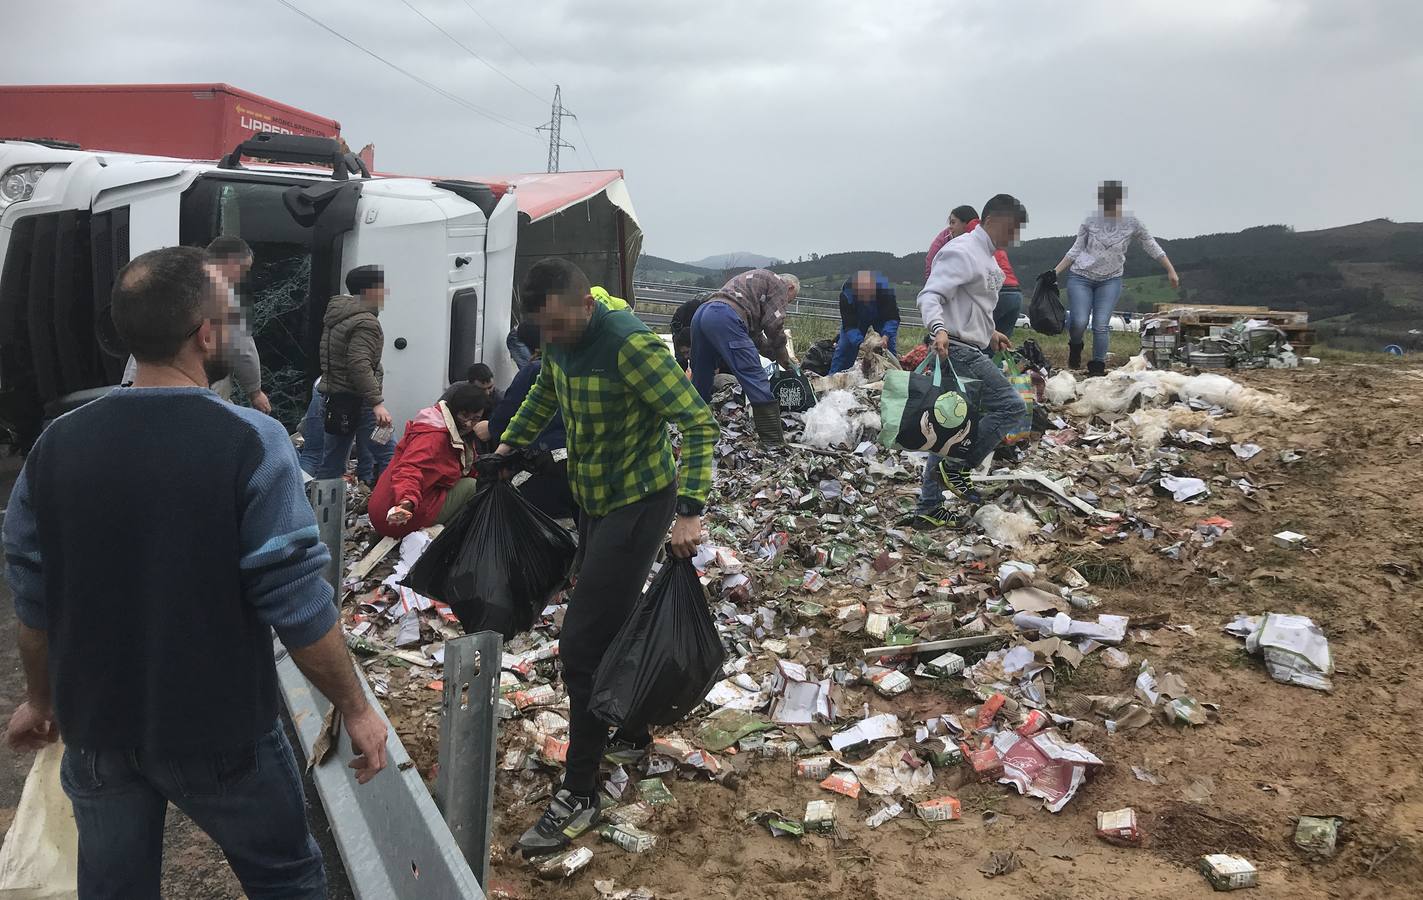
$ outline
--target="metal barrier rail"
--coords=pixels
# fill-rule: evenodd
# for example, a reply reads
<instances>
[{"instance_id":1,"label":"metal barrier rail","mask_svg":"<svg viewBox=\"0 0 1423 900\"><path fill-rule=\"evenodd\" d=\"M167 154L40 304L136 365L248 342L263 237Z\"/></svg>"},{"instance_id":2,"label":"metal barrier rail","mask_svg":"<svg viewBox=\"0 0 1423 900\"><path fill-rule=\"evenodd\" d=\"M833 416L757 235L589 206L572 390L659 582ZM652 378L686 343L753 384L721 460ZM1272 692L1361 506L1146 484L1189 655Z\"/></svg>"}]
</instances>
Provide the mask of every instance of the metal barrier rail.
<instances>
[{"instance_id":1,"label":"metal barrier rail","mask_svg":"<svg viewBox=\"0 0 1423 900\"><path fill-rule=\"evenodd\" d=\"M634 289L640 316L648 321L641 308L644 303L667 304L677 305L701 295L710 293L709 289L687 285L667 283L634 281ZM840 319L838 299L800 295L787 309L787 315L792 316L836 320ZM922 327L922 317L916 306L909 309L900 304L901 325ZM667 317L670 322L670 312Z\"/></svg>"}]
</instances>

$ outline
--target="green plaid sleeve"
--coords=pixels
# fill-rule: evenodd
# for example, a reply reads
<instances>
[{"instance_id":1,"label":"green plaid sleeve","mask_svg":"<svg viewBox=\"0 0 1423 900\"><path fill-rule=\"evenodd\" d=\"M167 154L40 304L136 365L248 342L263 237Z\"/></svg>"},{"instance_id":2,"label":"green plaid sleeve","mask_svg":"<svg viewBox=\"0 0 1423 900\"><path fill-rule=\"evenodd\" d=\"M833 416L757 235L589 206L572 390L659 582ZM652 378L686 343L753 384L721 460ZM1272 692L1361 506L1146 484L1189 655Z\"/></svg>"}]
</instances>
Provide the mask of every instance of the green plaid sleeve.
<instances>
[{"instance_id":1,"label":"green plaid sleeve","mask_svg":"<svg viewBox=\"0 0 1423 900\"><path fill-rule=\"evenodd\" d=\"M668 421L677 425L682 435L678 496L699 510L705 505L712 483L712 460L719 429L712 411L693 388L685 373L677 364L661 338L651 332L640 332L630 336L620 351L619 364L629 390L644 403Z\"/></svg>"},{"instance_id":2,"label":"green plaid sleeve","mask_svg":"<svg viewBox=\"0 0 1423 900\"><path fill-rule=\"evenodd\" d=\"M535 440L558 410L557 396L554 386L554 363L546 357L534 384L504 431L501 441L517 448L527 446Z\"/></svg>"}]
</instances>

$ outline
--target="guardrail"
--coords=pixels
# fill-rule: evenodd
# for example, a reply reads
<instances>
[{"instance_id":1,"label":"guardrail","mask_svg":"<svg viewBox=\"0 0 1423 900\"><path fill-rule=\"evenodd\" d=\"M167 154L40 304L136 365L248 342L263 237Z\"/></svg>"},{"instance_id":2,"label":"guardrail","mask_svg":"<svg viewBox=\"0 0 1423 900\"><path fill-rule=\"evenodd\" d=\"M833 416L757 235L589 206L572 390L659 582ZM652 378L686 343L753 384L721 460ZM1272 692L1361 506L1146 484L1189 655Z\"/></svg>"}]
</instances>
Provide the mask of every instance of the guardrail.
<instances>
[{"instance_id":1,"label":"guardrail","mask_svg":"<svg viewBox=\"0 0 1423 900\"><path fill-rule=\"evenodd\" d=\"M711 293L710 289L682 284L635 281L634 288L638 315L649 325L666 325L670 323L672 310L646 309L648 305L658 306L669 305L674 307L698 296ZM787 307L787 315L792 316L836 320L840 319L838 298L826 298L801 295ZM902 325L922 327L922 316L917 308L906 309L902 304L900 308Z\"/></svg>"}]
</instances>

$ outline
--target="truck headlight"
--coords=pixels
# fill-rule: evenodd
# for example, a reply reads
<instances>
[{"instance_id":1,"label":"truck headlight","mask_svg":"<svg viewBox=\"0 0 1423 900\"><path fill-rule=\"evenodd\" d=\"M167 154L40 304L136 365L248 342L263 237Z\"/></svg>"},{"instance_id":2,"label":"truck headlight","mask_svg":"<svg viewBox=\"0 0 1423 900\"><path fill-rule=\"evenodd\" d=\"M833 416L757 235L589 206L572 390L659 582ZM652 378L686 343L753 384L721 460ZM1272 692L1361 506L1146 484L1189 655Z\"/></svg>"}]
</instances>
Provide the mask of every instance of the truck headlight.
<instances>
[{"instance_id":1,"label":"truck headlight","mask_svg":"<svg viewBox=\"0 0 1423 900\"><path fill-rule=\"evenodd\" d=\"M0 179L0 211L14 203L30 199L33 195L37 183L50 166L46 165L21 165L9 168Z\"/></svg>"}]
</instances>

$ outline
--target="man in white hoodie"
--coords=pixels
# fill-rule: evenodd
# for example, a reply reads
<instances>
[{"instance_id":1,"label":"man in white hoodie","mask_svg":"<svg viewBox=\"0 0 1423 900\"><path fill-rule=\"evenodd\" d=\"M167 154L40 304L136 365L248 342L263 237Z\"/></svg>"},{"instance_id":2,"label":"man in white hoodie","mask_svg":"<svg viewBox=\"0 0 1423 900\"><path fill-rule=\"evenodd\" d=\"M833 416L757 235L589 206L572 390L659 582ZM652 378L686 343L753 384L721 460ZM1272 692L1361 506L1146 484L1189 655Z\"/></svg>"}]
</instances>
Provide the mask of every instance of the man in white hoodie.
<instances>
[{"instance_id":1,"label":"man in white hoodie","mask_svg":"<svg viewBox=\"0 0 1423 900\"><path fill-rule=\"evenodd\" d=\"M942 525L950 518L942 512L943 487L971 506L982 502L970 479L970 472L992 453L1004 435L1017 426L1025 411L1023 400L990 357L993 352L1013 346L1008 338L994 329L994 312L1005 276L993 255L1016 240L1028 217L1024 206L1011 195L998 194L982 208L979 227L947 242L936 254L928 280L917 299L926 328L933 337L933 350L949 361L960 379L976 379L978 383L968 386L969 398L981 414L969 444L960 446L962 455L945 458L929 456L916 515L919 525Z\"/></svg>"}]
</instances>

